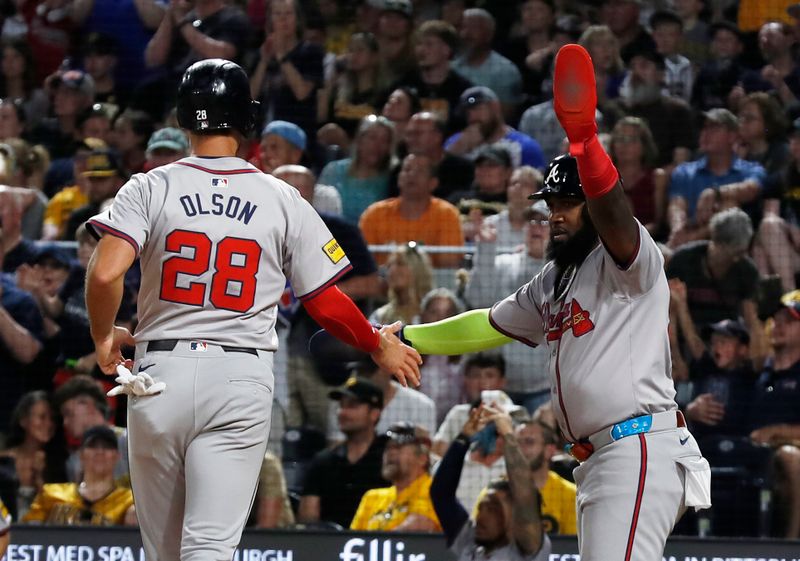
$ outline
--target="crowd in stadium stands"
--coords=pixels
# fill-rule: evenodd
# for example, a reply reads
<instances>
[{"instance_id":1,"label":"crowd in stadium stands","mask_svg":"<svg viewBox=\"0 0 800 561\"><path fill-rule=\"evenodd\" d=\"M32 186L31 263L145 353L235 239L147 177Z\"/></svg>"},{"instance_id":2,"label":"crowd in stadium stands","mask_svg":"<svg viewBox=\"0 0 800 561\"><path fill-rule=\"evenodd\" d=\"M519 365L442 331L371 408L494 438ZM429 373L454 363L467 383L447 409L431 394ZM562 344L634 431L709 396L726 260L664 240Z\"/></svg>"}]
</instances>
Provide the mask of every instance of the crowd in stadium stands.
<instances>
[{"instance_id":1,"label":"crowd in stadium stands","mask_svg":"<svg viewBox=\"0 0 800 561\"><path fill-rule=\"evenodd\" d=\"M240 157L287 182L315 207L354 265L339 285L375 323L426 323L492 304L532 278L547 260L548 206L527 199L541 185L547 162L567 149L551 101L553 59L560 45L579 42L590 52L595 67L601 136L619 171L635 214L663 249L670 288L672 367L678 400L715 471L713 509L702 519L686 516L675 531L687 534L800 536L800 97L800 2L781 0L17 0L0 9L0 519L0 545L9 519L20 523L137 524L128 479L124 397L105 397L113 382L96 367L84 298L84 273L96 243L82 222L108 205L129 177L186 157L190 147L173 114L177 82L188 65L203 58L226 57L245 67L264 114L259 136L241 145ZM477 532L485 549L539 543L530 535L503 527L502 508L525 508L504 458L523 454L540 495L547 532L575 534L573 466L551 412L547 351L515 342L493 352L461 357L425 357L421 389L404 388L360 353L319 358L308 351L308 341L318 328L287 285L279 304L275 404L269 445L250 522L251 526L442 532L463 552L474 551ZM117 322L136 328L139 268L131 268ZM486 427L475 424L478 406L491 411ZM758 522L767 496L767 526Z\"/></svg>"}]
</instances>

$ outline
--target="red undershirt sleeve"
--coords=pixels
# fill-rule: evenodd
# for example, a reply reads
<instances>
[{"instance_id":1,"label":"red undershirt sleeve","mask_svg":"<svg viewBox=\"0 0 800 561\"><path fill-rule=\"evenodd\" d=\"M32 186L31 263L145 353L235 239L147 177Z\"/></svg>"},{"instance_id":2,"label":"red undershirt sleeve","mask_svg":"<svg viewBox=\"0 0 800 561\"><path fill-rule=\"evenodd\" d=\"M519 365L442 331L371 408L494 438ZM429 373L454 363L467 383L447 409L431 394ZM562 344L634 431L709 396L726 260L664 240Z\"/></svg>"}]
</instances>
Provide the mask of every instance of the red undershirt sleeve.
<instances>
[{"instance_id":1,"label":"red undershirt sleeve","mask_svg":"<svg viewBox=\"0 0 800 561\"><path fill-rule=\"evenodd\" d=\"M380 343L380 334L371 324L350 298L343 293L335 286L331 286L309 299L302 301L303 305L313 319L329 333L344 342L364 352L371 353L377 349Z\"/></svg>"}]
</instances>

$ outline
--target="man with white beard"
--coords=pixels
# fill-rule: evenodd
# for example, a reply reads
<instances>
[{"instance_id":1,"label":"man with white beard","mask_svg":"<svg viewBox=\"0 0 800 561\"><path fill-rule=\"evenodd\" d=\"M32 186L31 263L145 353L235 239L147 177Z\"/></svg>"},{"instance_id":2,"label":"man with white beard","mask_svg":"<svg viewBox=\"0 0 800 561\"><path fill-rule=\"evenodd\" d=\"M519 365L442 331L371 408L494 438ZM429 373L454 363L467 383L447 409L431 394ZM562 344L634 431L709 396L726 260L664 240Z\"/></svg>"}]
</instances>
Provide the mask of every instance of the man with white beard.
<instances>
[{"instance_id":1,"label":"man with white beard","mask_svg":"<svg viewBox=\"0 0 800 561\"><path fill-rule=\"evenodd\" d=\"M634 55L629 64L630 72L621 86L620 92L627 114L646 120L652 132L659 152L656 164L661 167L680 163L688 160L696 144L696 136L692 111L686 102L680 99L662 94L665 70L665 61L663 56L655 51L641 51Z\"/></svg>"}]
</instances>

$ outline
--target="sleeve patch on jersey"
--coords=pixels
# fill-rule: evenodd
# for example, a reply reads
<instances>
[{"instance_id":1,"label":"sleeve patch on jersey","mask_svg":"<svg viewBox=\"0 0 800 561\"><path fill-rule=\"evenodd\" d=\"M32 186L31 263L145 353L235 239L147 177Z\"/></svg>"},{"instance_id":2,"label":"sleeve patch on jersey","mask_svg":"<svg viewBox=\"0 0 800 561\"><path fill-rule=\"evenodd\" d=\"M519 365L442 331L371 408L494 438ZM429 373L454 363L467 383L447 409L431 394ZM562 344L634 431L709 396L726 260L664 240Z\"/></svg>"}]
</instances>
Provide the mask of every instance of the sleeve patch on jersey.
<instances>
[{"instance_id":1,"label":"sleeve patch on jersey","mask_svg":"<svg viewBox=\"0 0 800 561\"><path fill-rule=\"evenodd\" d=\"M331 239L330 241L325 244L322 248L326 255L332 263L337 264L341 259L345 257L344 251L339 244L335 239Z\"/></svg>"}]
</instances>

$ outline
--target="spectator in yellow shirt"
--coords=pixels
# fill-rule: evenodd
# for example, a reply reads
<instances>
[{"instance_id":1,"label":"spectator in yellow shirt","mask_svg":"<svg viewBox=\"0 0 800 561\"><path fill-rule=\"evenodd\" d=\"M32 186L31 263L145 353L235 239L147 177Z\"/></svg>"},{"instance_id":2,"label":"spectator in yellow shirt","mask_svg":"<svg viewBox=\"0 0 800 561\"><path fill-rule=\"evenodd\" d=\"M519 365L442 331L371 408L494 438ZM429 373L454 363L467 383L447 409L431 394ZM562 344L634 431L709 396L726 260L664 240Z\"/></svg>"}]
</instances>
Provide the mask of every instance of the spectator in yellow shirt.
<instances>
[{"instance_id":1,"label":"spectator in yellow shirt","mask_svg":"<svg viewBox=\"0 0 800 561\"><path fill-rule=\"evenodd\" d=\"M371 204L363 213L359 224L367 244L401 244L412 240L428 246L444 245L449 246L462 246L464 242L458 209L454 205L432 195L438 184L436 167L431 158L421 154L409 154L403 161L398 178L399 196ZM462 258L461 252L432 255L434 264L439 267L456 267L460 265ZM376 261L382 265L388 257L385 253L377 253Z\"/></svg>"},{"instance_id":2,"label":"spectator in yellow shirt","mask_svg":"<svg viewBox=\"0 0 800 561\"><path fill-rule=\"evenodd\" d=\"M549 469L551 459L557 452L558 436L552 428L541 421L525 420L515 427L516 440L521 452L529 464L534 482L541 496L541 518L545 532L549 535L576 535L576 485ZM477 512L477 506L488 491L484 489L476 502L473 517Z\"/></svg>"},{"instance_id":3,"label":"spectator in yellow shirt","mask_svg":"<svg viewBox=\"0 0 800 561\"><path fill-rule=\"evenodd\" d=\"M10 516L1 499L0 502L0 558L3 557L8 547L10 540Z\"/></svg>"},{"instance_id":4,"label":"spectator in yellow shirt","mask_svg":"<svg viewBox=\"0 0 800 561\"><path fill-rule=\"evenodd\" d=\"M23 517L23 522L43 522L48 524L105 526L110 525L137 525L136 521L132 491L117 484L114 479L114 468L119 458L117 435L112 428L106 425L98 425L87 430L84 434L80 451L80 457L83 475L80 483L45 484L35 498L29 512Z\"/></svg>"},{"instance_id":5,"label":"spectator in yellow shirt","mask_svg":"<svg viewBox=\"0 0 800 561\"><path fill-rule=\"evenodd\" d=\"M75 184L63 188L50 199L45 210L42 239L49 240L62 239L70 216L72 212L88 204L88 180L84 175L89 156L94 150L106 148L106 143L100 139L92 138L86 138L78 143L73 159L73 173Z\"/></svg>"},{"instance_id":6,"label":"spectator in yellow shirt","mask_svg":"<svg viewBox=\"0 0 800 561\"><path fill-rule=\"evenodd\" d=\"M440 532L441 527L431 501L429 492L431 481L429 473L430 463L430 439L424 430L411 423L405 422L392 425L387 432L388 441L383 456L382 477L393 484L391 487L368 490L363 496L350 527L351 530L391 531Z\"/></svg>"}]
</instances>

